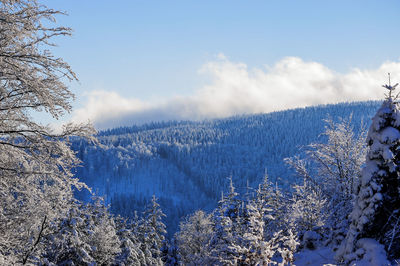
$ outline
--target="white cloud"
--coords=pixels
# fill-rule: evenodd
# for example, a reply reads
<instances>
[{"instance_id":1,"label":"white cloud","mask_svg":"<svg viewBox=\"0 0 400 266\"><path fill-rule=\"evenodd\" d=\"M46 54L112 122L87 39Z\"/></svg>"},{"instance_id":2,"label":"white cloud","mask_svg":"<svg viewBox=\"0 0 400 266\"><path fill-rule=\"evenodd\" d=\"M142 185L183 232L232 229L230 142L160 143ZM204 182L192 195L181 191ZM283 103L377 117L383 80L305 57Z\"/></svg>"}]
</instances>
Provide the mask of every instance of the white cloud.
<instances>
[{"instance_id":1,"label":"white cloud","mask_svg":"<svg viewBox=\"0 0 400 266\"><path fill-rule=\"evenodd\" d=\"M211 83L199 89L192 96L178 96L156 102L147 102L133 98L128 99L122 97L115 92L99 91L94 91L88 94L88 100L85 106L75 111L72 120L78 122L85 121L89 119L99 128L105 128L144 122L174 119L178 120L185 119L195 120L207 118L217 118L240 114L261 113L319 104L376 99L382 99L385 92L381 86L386 80L389 71L395 79L395 74L400 73L400 62L385 62L377 69L368 70L354 69L345 74L336 73L323 65L315 62L306 62L296 57L288 57L281 60L272 66L267 66L263 69L249 69L246 64L230 61L221 53L214 62L209 62L201 68L200 73L211 75Z\"/></svg>"},{"instance_id":2,"label":"white cloud","mask_svg":"<svg viewBox=\"0 0 400 266\"><path fill-rule=\"evenodd\" d=\"M118 93L114 92L102 91L92 91L86 95L88 98L88 100L84 107L76 110L74 113L72 120L78 122L83 122L89 120L95 122L117 119L122 116L129 114L143 111L149 108L148 104L137 99L128 99L121 97Z\"/></svg>"}]
</instances>

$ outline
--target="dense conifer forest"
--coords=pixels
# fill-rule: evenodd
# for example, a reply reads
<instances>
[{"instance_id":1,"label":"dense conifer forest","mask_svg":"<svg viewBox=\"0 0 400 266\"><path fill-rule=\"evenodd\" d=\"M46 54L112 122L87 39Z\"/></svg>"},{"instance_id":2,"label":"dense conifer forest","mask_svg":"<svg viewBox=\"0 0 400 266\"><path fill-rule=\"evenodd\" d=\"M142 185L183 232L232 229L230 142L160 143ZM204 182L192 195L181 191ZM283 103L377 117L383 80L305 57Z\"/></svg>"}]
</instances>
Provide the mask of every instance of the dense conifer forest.
<instances>
[{"instance_id":1,"label":"dense conifer forest","mask_svg":"<svg viewBox=\"0 0 400 266\"><path fill-rule=\"evenodd\" d=\"M252 115L200 122L161 122L129 127L117 128L99 132L98 139L102 145L93 145L83 140L74 140L72 147L83 162L84 167L77 168L77 175L100 195L104 197L114 213L129 217L133 216L133 210L141 211L154 194L160 199L160 203L167 216L165 220L171 234L175 232L180 219L198 209L209 211L216 207L222 193L228 189L229 178L232 178L237 190L243 193L250 187L256 188L263 180L266 171L271 180L285 190L291 190L293 184L299 183L298 177L283 159L303 154L305 146L313 142L325 142L327 138L322 135L327 119L338 121L350 118L355 133L359 132L362 125L369 126L370 118L381 103L377 102L360 102L302 108L267 114ZM90 196L87 192L78 196L82 199L88 200Z\"/></svg>"}]
</instances>

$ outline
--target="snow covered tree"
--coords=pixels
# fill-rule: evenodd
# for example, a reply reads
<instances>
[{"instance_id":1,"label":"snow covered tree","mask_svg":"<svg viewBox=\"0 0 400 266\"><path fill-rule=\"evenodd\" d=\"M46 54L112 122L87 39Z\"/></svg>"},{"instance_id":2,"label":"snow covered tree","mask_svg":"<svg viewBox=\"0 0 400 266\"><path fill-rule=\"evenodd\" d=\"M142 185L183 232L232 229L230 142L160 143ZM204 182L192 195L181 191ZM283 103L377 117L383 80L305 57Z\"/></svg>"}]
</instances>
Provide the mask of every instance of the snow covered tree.
<instances>
[{"instance_id":1,"label":"snow covered tree","mask_svg":"<svg viewBox=\"0 0 400 266\"><path fill-rule=\"evenodd\" d=\"M258 192L257 197L253 200L251 200L246 204L244 218L241 224L242 227L239 235L237 235L234 242L229 244L237 251L239 255L237 261L239 265L267 265L272 262L272 258L274 255L278 246L277 243L277 234L266 241L264 237L265 225L265 220L269 219L273 220L274 218L269 214L272 210L268 208L266 201Z\"/></svg>"},{"instance_id":2,"label":"snow covered tree","mask_svg":"<svg viewBox=\"0 0 400 266\"><path fill-rule=\"evenodd\" d=\"M327 221L327 227L332 228L331 237L336 241L340 241L345 234L344 228L348 228L348 219L343 219L343 217L347 217L352 210L355 196L355 188L358 185L361 174L361 166L363 165L366 152L366 147L365 142L366 132L362 124L358 135L354 134L354 127L352 124L352 115L347 119L343 119L338 123L334 123L331 119L326 120L327 125L323 134L328 140L326 144L318 143L314 143L310 145L307 153L318 166L317 171L319 181L323 186L315 189L325 192L321 195L327 200L329 215Z\"/></svg>"},{"instance_id":3,"label":"snow covered tree","mask_svg":"<svg viewBox=\"0 0 400 266\"><path fill-rule=\"evenodd\" d=\"M209 243L214 233L213 228L213 224L210 216L203 212L200 209L180 223L179 230L176 234L176 239L178 247L178 252L180 260L184 265L196 265L207 264L207 261L210 256Z\"/></svg>"},{"instance_id":4,"label":"snow covered tree","mask_svg":"<svg viewBox=\"0 0 400 266\"><path fill-rule=\"evenodd\" d=\"M165 240L162 251L163 255L162 254L164 265L173 266L178 265L179 261L178 247L175 239L174 238L170 240L172 241Z\"/></svg>"},{"instance_id":5,"label":"snow covered tree","mask_svg":"<svg viewBox=\"0 0 400 266\"><path fill-rule=\"evenodd\" d=\"M368 153L366 157L365 167L362 170L362 175L360 184L357 190L357 195L351 216L351 223L349 231L338 252L338 259L347 263L362 257L365 253L365 249L359 248L361 239L368 238L374 239L384 245L389 257L394 258L400 254L400 152L400 110L398 106L397 97L392 97L392 92L397 85L393 86L388 85L383 86L389 90L387 97L373 118L367 137Z\"/></svg>"},{"instance_id":6,"label":"snow covered tree","mask_svg":"<svg viewBox=\"0 0 400 266\"><path fill-rule=\"evenodd\" d=\"M117 235L116 225L114 219L108 210L108 207L104 205L104 202L101 198L95 197L94 202L86 205L84 210L84 214L87 218L86 223L89 227L89 244L91 247L91 255L95 260L97 264L102 265L108 265L113 263L116 256L121 252L120 247L121 243Z\"/></svg>"},{"instance_id":7,"label":"snow covered tree","mask_svg":"<svg viewBox=\"0 0 400 266\"><path fill-rule=\"evenodd\" d=\"M86 223L88 216L85 215L83 209L84 205L76 201L71 207L66 217L62 218L52 225L54 233L45 237L44 240L44 253L43 251L41 262L45 264L51 264L51 263L64 265L67 264L88 264L95 263L95 259L90 254L90 247L88 239L88 234L90 229Z\"/></svg>"},{"instance_id":8,"label":"snow covered tree","mask_svg":"<svg viewBox=\"0 0 400 266\"><path fill-rule=\"evenodd\" d=\"M121 253L116 259L116 264L121 265L143 265L145 262L144 254L140 248L141 244L138 237L138 219L135 211L135 215L134 219L129 221L121 217L117 217L116 221L117 229L117 234L121 242Z\"/></svg>"},{"instance_id":9,"label":"snow covered tree","mask_svg":"<svg viewBox=\"0 0 400 266\"><path fill-rule=\"evenodd\" d=\"M66 125L61 134L56 134L48 127L35 122L31 115L35 112L45 111L56 119L71 110L71 101L74 97L64 82L76 80L76 76L68 64L61 59L53 56L48 47L52 45L51 40L58 36L70 35L71 29L63 27L52 27L51 23L55 21L54 16L61 13L39 4L34 0L0 0L0 177L0 256L8 265L16 262L24 264L38 260L37 256L42 248L42 239L52 231L50 225L55 219L66 215L69 210L74 188L81 189L85 185L74 178L70 170L78 165L79 161L71 150L68 143L69 137L74 135L89 136L92 132L91 127L86 125Z\"/></svg>"},{"instance_id":10,"label":"snow covered tree","mask_svg":"<svg viewBox=\"0 0 400 266\"><path fill-rule=\"evenodd\" d=\"M45 251L41 256L41 263L53 263L59 265L88 265L96 263L102 265L110 265L114 263L116 258L121 252L120 248L121 244L116 232L116 225L112 216L108 213L108 209L98 197L93 203L83 204L76 202L70 210L67 217L61 219L59 223L52 225L54 233L45 238Z\"/></svg>"},{"instance_id":11,"label":"snow covered tree","mask_svg":"<svg viewBox=\"0 0 400 266\"><path fill-rule=\"evenodd\" d=\"M332 241L336 244L342 240L346 234L345 230L349 223L347 218L352 210L355 194L355 188L359 182L361 174L361 167L364 162L366 151L366 147L364 143L365 133L363 126L361 126L359 133L355 135L352 124L352 118L350 115L349 119L342 119L338 124L329 119L326 120L325 132L321 136L326 138L326 142L313 143L307 146L305 150L307 157L303 159L296 157L286 159L286 161L296 172L306 186L312 190L307 190L308 196L313 198L321 196L321 202L315 206L315 213L322 212L321 219L325 220L325 228L329 230L327 240ZM299 195L304 197L304 204L308 202L304 193L302 191ZM292 206L297 210L300 206L300 202ZM308 207L304 206L308 209L313 206L309 205ZM325 206L320 205L324 201ZM318 195L311 195L316 192ZM301 189L300 185L297 189Z\"/></svg>"},{"instance_id":12,"label":"snow covered tree","mask_svg":"<svg viewBox=\"0 0 400 266\"><path fill-rule=\"evenodd\" d=\"M342 119L337 124L330 119L326 119L325 131L322 135L327 138L327 143L313 143L308 146L306 153L318 166L317 171L319 177L325 184L325 188L332 197L334 202L337 203L342 199L336 197L345 197L344 201L350 201L354 193L354 185L357 184L360 176L360 169L364 161L366 152L365 139L365 131L363 125L361 125L360 132L355 136L352 121L352 115L347 119Z\"/></svg>"},{"instance_id":13,"label":"snow covered tree","mask_svg":"<svg viewBox=\"0 0 400 266\"><path fill-rule=\"evenodd\" d=\"M280 253L282 258L281 265L291 264L294 260L294 254L299 244L297 241L297 234L293 232L295 228L288 223L289 222L286 206L289 202L277 186L273 186L270 182L266 173L263 182L259 185L254 198L249 200L246 205L246 222L242 236L242 244L241 249L242 255L242 259L241 263L247 265L262 265L277 264L272 258L276 258L276 253Z\"/></svg>"},{"instance_id":14,"label":"snow covered tree","mask_svg":"<svg viewBox=\"0 0 400 266\"><path fill-rule=\"evenodd\" d=\"M161 250L164 244L166 231L166 227L162 221L162 220L165 215L162 211L159 204L157 203L157 199L154 194L152 199L146 208L143 214L143 219L140 221L139 226L138 236L141 243L141 249L145 256L146 261L145 265L163 265Z\"/></svg>"},{"instance_id":15,"label":"snow covered tree","mask_svg":"<svg viewBox=\"0 0 400 266\"><path fill-rule=\"evenodd\" d=\"M320 240L322 232L322 229L326 224L328 216L327 211L327 202L323 194L319 188L311 184L309 180L304 179L302 185L295 185L291 203L288 214L288 220L290 220L292 225L298 232L302 241L302 246L312 249L315 249L315 241Z\"/></svg>"},{"instance_id":16,"label":"snow covered tree","mask_svg":"<svg viewBox=\"0 0 400 266\"><path fill-rule=\"evenodd\" d=\"M278 251L280 254L282 259L281 263L278 264L280 265L293 265L294 259L294 255L297 250L297 248L299 244L298 239L295 233L293 233L292 229L288 229L287 234L281 236L279 240L280 242L280 248L279 246Z\"/></svg>"},{"instance_id":17,"label":"snow covered tree","mask_svg":"<svg viewBox=\"0 0 400 266\"><path fill-rule=\"evenodd\" d=\"M237 239L239 233L240 235L240 225L239 221L241 217L242 203L239 198L232 181L230 177L229 192L227 196L223 195L221 200L219 201L219 205L213 215L213 222L215 226L215 233L210 241L211 255L215 261L214 263L228 265L235 265L240 256L240 251L233 245Z\"/></svg>"},{"instance_id":18,"label":"snow covered tree","mask_svg":"<svg viewBox=\"0 0 400 266\"><path fill-rule=\"evenodd\" d=\"M263 182L259 186L256 192L256 200L261 206L258 208L263 208L262 212L264 221L264 238L267 239L273 238L275 233L283 230L285 231L289 229L288 224L288 216L287 218L288 206L290 205L290 201L286 195L281 191L277 184L272 184L269 179L267 174L265 174Z\"/></svg>"},{"instance_id":19,"label":"snow covered tree","mask_svg":"<svg viewBox=\"0 0 400 266\"><path fill-rule=\"evenodd\" d=\"M276 263L273 258L277 252L281 253L286 263L293 260L293 245L289 247L288 244L293 244L290 240L296 240L294 233L287 237L282 230L273 232L268 232L272 228L280 227L281 225L269 223L274 220L273 215L274 211L269 204L275 204L276 196L276 190L271 188L267 178L263 182L259 187L254 198L250 198L241 201L230 179L229 193L222 197L218 207L213 214L213 218L215 226L214 234L210 242L210 260L206 263L216 265L267 265L271 263ZM269 227L266 227L267 223Z\"/></svg>"}]
</instances>

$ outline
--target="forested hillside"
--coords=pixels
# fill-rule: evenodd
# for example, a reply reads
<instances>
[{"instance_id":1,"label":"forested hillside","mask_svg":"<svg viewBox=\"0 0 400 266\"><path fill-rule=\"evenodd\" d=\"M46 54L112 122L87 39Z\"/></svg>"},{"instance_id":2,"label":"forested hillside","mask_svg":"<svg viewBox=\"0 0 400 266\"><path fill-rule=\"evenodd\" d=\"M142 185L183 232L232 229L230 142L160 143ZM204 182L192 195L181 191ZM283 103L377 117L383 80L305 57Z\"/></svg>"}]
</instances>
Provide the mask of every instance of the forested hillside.
<instances>
[{"instance_id":1,"label":"forested hillside","mask_svg":"<svg viewBox=\"0 0 400 266\"><path fill-rule=\"evenodd\" d=\"M331 117L334 121L352 116L352 125L357 133L362 123L368 126L371 118L378 108L381 102L372 102L345 103L304 108L264 114L241 116L224 119L199 122L165 122L153 123L137 126L117 128L99 132L98 139L102 145L97 146L80 139L73 142L72 146L84 164L76 170L76 175L99 195L104 196L114 212L131 218L135 209L140 213L154 193L160 200L161 207L167 216L166 221L169 234L174 233L181 217L199 209L210 210L216 207L223 191L227 191L230 176L239 192L245 192L247 187L257 187L262 181L266 170L271 180L284 189L290 189L294 183L299 181L289 167L285 164L284 159L303 152L302 147L316 141L324 141L322 134L326 125L324 120ZM86 192L78 196L87 200L89 196Z\"/></svg>"}]
</instances>

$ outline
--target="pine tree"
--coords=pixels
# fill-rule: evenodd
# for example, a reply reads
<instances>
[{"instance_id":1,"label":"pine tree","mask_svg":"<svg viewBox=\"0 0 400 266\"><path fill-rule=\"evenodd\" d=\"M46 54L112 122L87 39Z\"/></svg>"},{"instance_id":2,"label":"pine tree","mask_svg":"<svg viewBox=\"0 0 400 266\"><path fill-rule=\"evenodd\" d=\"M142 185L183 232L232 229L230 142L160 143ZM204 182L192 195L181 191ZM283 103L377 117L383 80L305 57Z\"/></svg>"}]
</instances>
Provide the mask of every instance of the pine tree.
<instances>
[{"instance_id":1,"label":"pine tree","mask_svg":"<svg viewBox=\"0 0 400 266\"><path fill-rule=\"evenodd\" d=\"M162 253L164 265L170 266L174 266L178 265L179 259L178 248L176 240L174 238L170 241L166 240L163 247Z\"/></svg>"},{"instance_id":2,"label":"pine tree","mask_svg":"<svg viewBox=\"0 0 400 266\"><path fill-rule=\"evenodd\" d=\"M264 238L267 239L273 238L275 233L279 231L288 229L287 209L290 203L287 197L282 192L279 188L277 184L273 184L270 182L267 174L265 174L264 180L259 186L256 192L256 200L260 203L258 204L263 204L264 230Z\"/></svg>"},{"instance_id":3,"label":"pine tree","mask_svg":"<svg viewBox=\"0 0 400 266\"><path fill-rule=\"evenodd\" d=\"M142 265L141 263L145 262L143 253L140 248L140 244L137 234L137 222L136 224L137 219L133 219L132 221L128 221L121 217L117 217L116 221L117 229L117 234L121 242L121 253L116 260L116 264L121 265L138 265L138 266Z\"/></svg>"},{"instance_id":4,"label":"pine tree","mask_svg":"<svg viewBox=\"0 0 400 266\"><path fill-rule=\"evenodd\" d=\"M272 262L272 258L275 253L278 246L277 239L278 241L277 234L273 237L267 240L264 238L265 224L265 219L274 219L269 213L273 210L267 208L267 205L264 198L258 193L255 199L249 201L245 206L245 212L240 235L237 235L235 242L230 244L235 248L239 254L238 264L243 265L267 265Z\"/></svg>"},{"instance_id":5,"label":"pine tree","mask_svg":"<svg viewBox=\"0 0 400 266\"><path fill-rule=\"evenodd\" d=\"M346 262L350 262L363 256L365 252L360 246L360 239L367 238L372 238L384 245L389 257L393 258L400 255L400 174L400 110L398 106L397 97L393 97L392 93L397 85L391 86L389 81L389 85L383 86L389 90L387 97L373 119L368 133L367 144L369 149L366 159L365 166L362 170L362 175L354 208L351 214L351 224L347 236L338 252L338 259Z\"/></svg>"},{"instance_id":6,"label":"pine tree","mask_svg":"<svg viewBox=\"0 0 400 266\"><path fill-rule=\"evenodd\" d=\"M93 264L110 265L114 263L116 258L120 253L120 241L116 233L116 226L113 217L108 213L108 209L98 197L93 203L83 204L75 201L67 216L54 226L53 230L55 233L47 237L45 243L46 249L42 257L42 264L53 263L59 265L89 265Z\"/></svg>"},{"instance_id":7,"label":"pine tree","mask_svg":"<svg viewBox=\"0 0 400 266\"><path fill-rule=\"evenodd\" d=\"M43 257L43 263L46 264L76 265L87 265L95 263L95 259L90 255L91 247L89 243L89 238L92 231L92 224L86 222L90 215L85 214L85 206L79 202L75 202L70 209L66 217L59 220L54 226L53 232L57 232L45 238L45 244L46 248Z\"/></svg>"},{"instance_id":8,"label":"pine tree","mask_svg":"<svg viewBox=\"0 0 400 266\"><path fill-rule=\"evenodd\" d=\"M283 235L280 239L281 245L278 249L278 251L281 255L282 261L279 265L289 265L293 263L294 261L294 254L296 251L299 244L296 234L290 229L289 229L287 233L289 233L287 235Z\"/></svg>"},{"instance_id":9,"label":"pine tree","mask_svg":"<svg viewBox=\"0 0 400 266\"><path fill-rule=\"evenodd\" d=\"M285 227L286 230L269 231L272 227L276 228L284 226L278 223L286 223L282 220L274 224L275 220L274 213L280 214L280 210L275 211L272 206L281 206L275 202L278 190L271 187L266 174L264 181L257 189L255 198L250 198L242 202L242 209L238 217L233 224L234 232L232 240L227 246L231 252L231 257L236 265L267 265L277 263L273 259L276 255L276 253L280 253L282 258L282 265L293 262L294 258L293 256L298 246L297 237L289 226Z\"/></svg>"},{"instance_id":10,"label":"pine tree","mask_svg":"<svg viewBox=\"0 0 400 266\"><path fill-rule=\"evenodd\" d=\"M95 260L97 264L102 265L109 265L113 263L117 255L121 252L120 248L121 244L119 239L117 235L116 225L113 217L108 211L109 207L104 205L104 201L100 198L95 198L95 200L93 203L87 204L87 209L86 214L88 217L86 223L92 225L92 231L89 238L89 243L91 247L91 255Z\"/></svg>"},{"instance_id":11,"label":"pine tree","mask_svg":"<svg viewBox=\"0 0 400 266\"><path fill-rule=\"evenodd\" d=\"M215 233L211 241L211 256L215 259L215 263L227 265L235 265L240 257L240 252L233 245L237 240L239 225L238 221L240 216L241 204L231 178L230 177L229 192L227 196L223 195L218 207L213 215L215 227Z\"/></svg>"},{"instance_id":12,"label":"pine tree","mask_svg":"<svg viewBox=\"0 0 400 266\"><path fill-rule=\"evenodd\" d=\"M165 238L166 231L166 227L162 220L165 215L162 211L159 204L157 202L157 198L153 195L152 199L146 208L143 214L143 218L141 221L139 226L140 228L139 236L141 244L141 249L145 255L146 261L146 265L163 265L161 250L163 246Z\"/></svg>"}]
</instances>

